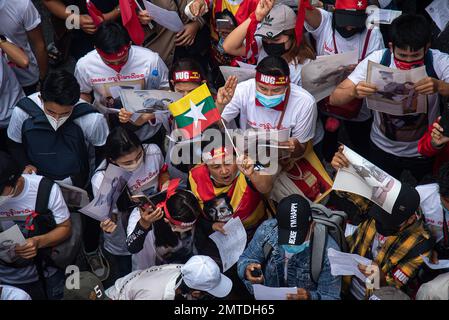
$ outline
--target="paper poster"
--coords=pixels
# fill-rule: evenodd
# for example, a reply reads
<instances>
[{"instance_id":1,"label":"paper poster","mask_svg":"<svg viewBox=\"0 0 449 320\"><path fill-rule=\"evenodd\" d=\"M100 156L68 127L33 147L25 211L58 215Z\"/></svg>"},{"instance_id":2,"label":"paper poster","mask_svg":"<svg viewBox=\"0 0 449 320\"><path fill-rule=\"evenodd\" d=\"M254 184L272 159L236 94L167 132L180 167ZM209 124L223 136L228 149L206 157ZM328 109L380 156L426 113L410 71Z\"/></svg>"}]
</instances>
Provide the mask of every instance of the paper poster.
<instances>
[{"instance_id":1,"label":"paper poster","mask_svg":"<svg viewBox=\"0 0 449 320\"><path fill-rule=\"evenodd\" d=\"M239 129L230 131L230 135L232 136L233 142L237 150L237 154L247 154L252 160L261 162L262 163L266 163L271 157L275 157L279 159L290 157L290 153L286 150L289 146L280 146L279 143L288 141L291 134L291 128L279 130L267 130L250 128L245 130Z\"/></svg>"},{"instance_id":2,"label":"paper poster","mask_svg":"<svg viewBox=\"0 0 449 320\"><path fill-rule=\"evenodd\" d=\"M120 94L122 90L138 90L144 87L144 79L139 80L118 81L103 83L94 84L94 90L99 93L100 99L94 101L94 106L102 113L118 113L123 106Z\"/></svg>"},{"instance_id":3,"label":"paper poster","mask_svg":"<svg viewBox=\"0 0 449 320\"><path fill-rule=\"evenodd\" d=\"M56 182L59 186L67 206L71 208L81 208L85 206L90 202L89 198L88 193L84 190L80 188L70 185L65 184L61 182Z\"/></svg>"},{"instance_id":4,"label":"paper poster","mask_svg":"<svg viewBox=\"0 0 449 320\"><path fill-rule=\"evenodd\" d=\"M12 263L18 259L15 253L15 249L16 245L23 245L27 242L24 237L17 224L15 224L10 228L5 231L0 233L0 260L1 260L7 263Z\"/></svg>"},{"instance_id":5,"label":"paper poster","mask_svg":"<svg viewBox=\"0 0 449 320\"><path fill-rule=\"evenodd\" d=\"M312 61L304 66L301 71L302 83L302 87L314 96L317 102L329 96L339 84L343 81L350 75L354 68L358 63L358 52L356 51L349 52L333 55L328 55L318 56L316 60Z\"/></svg>"},{"instance_id":6,"label":"paper poster","mask_svg":"<svg viewBox=\"0 0 449 320\"><path fill-rule=\"evenodd\" d=\"M256 73L255 69L246 68L242 68L227 66L219 66L220 70L223 75L224 79L226 80L231 76L236 76L237 78L238 83L251 79L255 78Z\"/></svg>"},{"instance_id":7,"label":"paper poster","mask_svg":"<svg viewBox=\"0 0 449 320\"><path fill-rule=\"evenodd\" d=\"M82 213L88 215L88 216L101 222L110 218L111 212L118 198L124 189L132 173L124 170L116 165L109 164L107 168L103 179L96 197L86 206L79 210Z\"/></svg>"},{"instance_id":8,"label":"paper poster","mask_svg":"<svg viewBox=\"0 0 449 320\"><path fill-rule=\"evenodd\" d=\"M181 20L177 12L175 11L170 11L157 6L152 3L148 1L144 1L145 8L148 12L151 18L155 21L160 25L171 31L175 32L179 32L184 29L184 25Z\"/></svg>"},{"instance_id":9,"label":"paper poster","mask_svg":"<svg viewBox=\"0 0 449 320\"><path fill-rule=\"evenodd\" d=\"M367 82L376 86L378 91L367 98L367 105L370 109L389 114L399 116L406 115L410 115L422 113L427 113L427 100L426 95L419 95L414 89L414 84L428 76L426 75L425 66L408 70L393 69L371 61L368 61L368 67Z\"/></svg>"},{"instance_id":10,"label":"paper poster","mask_svg":"<svg viewBox=\"0 0 449 320\"><path fill-rule=\"evenodd\" d=\"M256 69L256 65L254 65L242 62L243 61L236 61L240 68L247 69Z\"/></svg>"},{"instance_id":11,"label":"paper poster","mask_svg":"<svg viewBox=\"0 0 449 320\"><path fill-rule=\"evenodd\" d=\"M431 4L426 7L427 12L438 27L441 31L443 31L447 25L449 21L449 1L445 0L434 0Z\"/></svg>"},{"instance_id":12,"label":"paper poster","mask_svg":"<svg viewBox=\"0 0 449 320\"><path fill-rule=\"evenodd\" d=\"M360 195L375 203L386 211L391 214L392 210L401 188L401 182L356 153L348 147L344 145L343 153L350 163L349 167L339 169L335 178L333 186L334 190L344 191Z\"/></svg>"},{"instance_id":13,"label":"paper poster","mask_svg":"<svg viewBox=\"0 0 449 320\"><path fill-rule=\"evenodd\" d=\"M225 235L217 231L211 234L209 238L213 240L217 247L220 254L221 260L223 267L223 272L225 272L230 268L236 263L243 252L246 246L247 240L247 236L246 231L239 217L235 218L231 218L223 227L227 235Z\"/></svg>"},{"instance_id":14,"label":"paper poster","mask_svg":"<svg viewBox=\"0 0 449 320\"><path fill-rule=\"evenodd\" d=\"M137 113L165 113L169 114L168 105L182 98L182 94L176 92L172 92L163 90L128 90L124 89L126 90L121 90L120 94L122 103L126 110Z\"/></svg>"},{"instance_id":15,"label":"paper poster","mask_svg":"<svg viewBox=\"0 0 449 320\"><path fill-rule=\"evenodd\" d=\"M253 290L255 298L255 300L287 300L287 294L296 294L297 292L297 288L295 287L269 287L259 284L253 284Z\"/></svg>"},{"instance_id":16,"label":"paper poster","mask_svg":"<svg viewBox=\"0 0 449 320\"><path fill-rule=\"evenodd\" d=\"M400 16L402 13L402 11L383 9L378 8L377 6L372 5L367 7L366 12L368 15L367 19L367 23L370 23L375 25L382 24L391 24L393 20Z\"/></svg>"},{"instance_id":17,"label":"paper poster","mask_svg":"<svg viewBox=\"0 0 449 320\"><path fill-rule=\"evenodd\" d=\"M366 276L359 270L358 266L359 264L367 266L371 265L372 261L359 255L355 254L344 253L336 250L332 248L328 248L328 257L331 268L331 274L334 276L340 276L353 275L364 281L366 280Z\"/></svg>"}]
</instances>

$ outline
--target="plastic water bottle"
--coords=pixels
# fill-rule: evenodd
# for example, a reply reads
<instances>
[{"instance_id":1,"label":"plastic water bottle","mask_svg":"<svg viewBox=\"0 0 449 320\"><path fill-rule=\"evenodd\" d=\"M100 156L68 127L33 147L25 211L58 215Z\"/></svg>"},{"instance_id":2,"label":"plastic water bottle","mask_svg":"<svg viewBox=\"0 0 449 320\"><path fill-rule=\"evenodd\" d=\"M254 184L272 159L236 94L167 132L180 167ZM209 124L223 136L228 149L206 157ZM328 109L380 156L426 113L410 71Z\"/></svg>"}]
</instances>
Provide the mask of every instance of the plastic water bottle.
<instances>
[{"instance_id":1,"label":"plastic water bottle","mask_svg":"<svg viewBox=\"0 0 449 320\"><path fill-rule=\"evenodd\" d=\"M160 85L160 80L159 73L157 69L153 69L151 73L150 80L150 85L151 89L159 89Z\"/></svg>"}]
</instances>

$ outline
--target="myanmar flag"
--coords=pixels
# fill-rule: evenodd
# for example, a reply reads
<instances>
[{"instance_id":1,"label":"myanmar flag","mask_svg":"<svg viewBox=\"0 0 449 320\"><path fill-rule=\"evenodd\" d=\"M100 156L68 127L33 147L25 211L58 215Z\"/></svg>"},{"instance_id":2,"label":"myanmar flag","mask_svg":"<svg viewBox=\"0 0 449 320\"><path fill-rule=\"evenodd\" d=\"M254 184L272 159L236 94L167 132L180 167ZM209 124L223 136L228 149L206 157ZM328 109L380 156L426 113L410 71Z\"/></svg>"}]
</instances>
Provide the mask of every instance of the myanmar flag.
<instances>
[{"instance_id":1,"label":"myanmar flag","mask_svg":"<svg viewBox=\"0 0 449 320\"><path fill-rule=\"evenodd\" d=\"M221 117L219 112L215 105L214 101L206 84L204 84L199 87L184 97L168 106L170 111L174 117L177 125L179 129L183 129L183 136L187 139L191 139L199 135L208 127L220 119Z\"/></svg>"}]
</instances>

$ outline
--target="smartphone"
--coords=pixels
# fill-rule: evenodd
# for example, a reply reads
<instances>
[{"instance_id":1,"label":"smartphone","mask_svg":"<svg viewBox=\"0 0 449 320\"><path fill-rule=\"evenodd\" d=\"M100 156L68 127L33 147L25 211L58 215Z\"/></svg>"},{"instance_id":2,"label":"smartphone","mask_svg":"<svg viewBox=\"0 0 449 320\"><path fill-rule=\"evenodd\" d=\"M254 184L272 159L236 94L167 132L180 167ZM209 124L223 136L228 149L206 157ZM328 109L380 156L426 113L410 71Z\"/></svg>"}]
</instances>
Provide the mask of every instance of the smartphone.
<instances>
[{"instance_id":1,"label":"smartphone","mask_svg":"<svg viewBox=\"0 0 449 320\"><path fill-rule=\"evenodd\" d=\"M149 207L153 207L151 208L156 209L156 207L152 201L146 196L142 194L138 194L140 195L132 195L131 198L136 204L137 202L137 206L143 209L147 209Z\"/></svg>"},{"instance_id":2,"label":"smartphone","mask_svg":"<svg viewBox=\"0 0 449 320\"><path fill-rule=\"evenodd\" d=\"M235 27L232 21L231 21L227 19L216 19L217 32L222 30L227 31L233 30Z\"/></svg>"}]
</instances>

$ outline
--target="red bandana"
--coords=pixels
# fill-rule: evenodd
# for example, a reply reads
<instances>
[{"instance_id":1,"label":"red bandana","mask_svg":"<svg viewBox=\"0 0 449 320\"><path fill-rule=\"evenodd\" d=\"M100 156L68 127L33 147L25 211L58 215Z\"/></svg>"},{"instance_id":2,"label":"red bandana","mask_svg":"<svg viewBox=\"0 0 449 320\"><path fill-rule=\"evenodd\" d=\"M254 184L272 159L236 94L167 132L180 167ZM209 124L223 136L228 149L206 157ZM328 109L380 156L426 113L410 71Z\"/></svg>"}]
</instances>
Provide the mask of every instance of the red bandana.
<instances>
[{"instance_id":1,"label":"red bandana","mask_svg":"<svg viewBox=\"0 0 449 320\"><path fill-rule=\"evenodd\" d=\"M165 217L171 224L182 227L189 227L193 226L196 222L197 219L189 223L176 220L171 216L169 212L166 204L169 198L175 194L180 182L180 181L179 177L178 179L174 179L169 182L169 185L166 191L166 199L162 202L160 202L157 206L157 208L163 208Z\"/></svg>"},{"instance_id":2,"label":"red bandana","mask_svg":"<svg viewBox=\"0 0 449 320\"><path fill-rule=\"evenodd\" d=\"M99 55L103 58L107 60L117 60L123 58L128 52L130 48L130 46L129 44L121 47L117 52L109 54L105 52L98 48L96 48L97 51Z\"/></svg>"},{"instance_id":3,"label":"red bandana","mask_svg":"<svg viewBox=\"0 0 449 320\"><path fill-rule=\"evenodd\" d=\"M202 81L200 73L196 71L178 71L173 73L173 80L175 83L182 82L190 82L201 83Z\"/></svg>"},{"instance_id":4,"label":"red bandana","mask_svg":"<svg viewBox=\"0 0 449 320\"><path fill-rule=\"evenodd\" d=\"M256 72L256 81L263 84L275 86L285 86L289 84L290 80L288 76L276 76L266 75L259 72Z\"/></svg>"}]
</instances>

